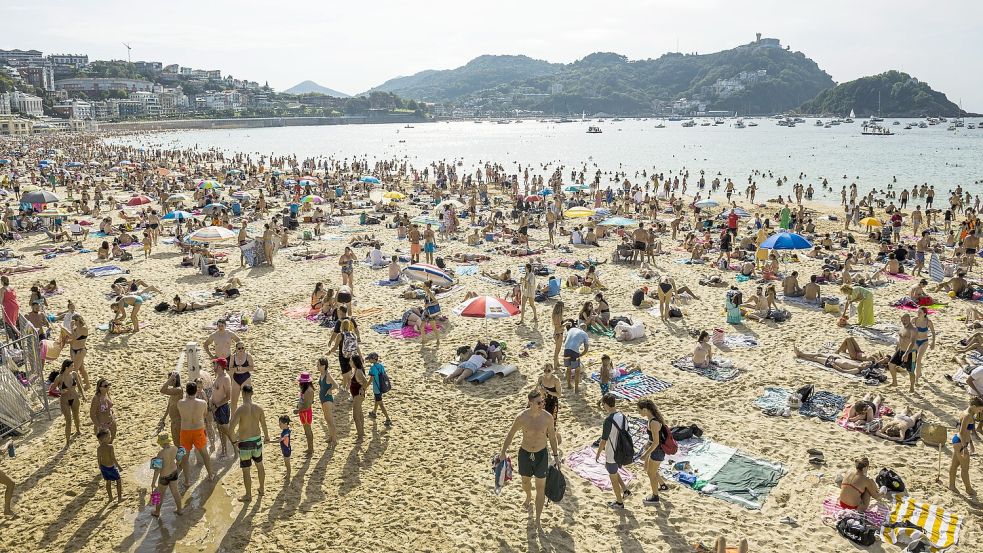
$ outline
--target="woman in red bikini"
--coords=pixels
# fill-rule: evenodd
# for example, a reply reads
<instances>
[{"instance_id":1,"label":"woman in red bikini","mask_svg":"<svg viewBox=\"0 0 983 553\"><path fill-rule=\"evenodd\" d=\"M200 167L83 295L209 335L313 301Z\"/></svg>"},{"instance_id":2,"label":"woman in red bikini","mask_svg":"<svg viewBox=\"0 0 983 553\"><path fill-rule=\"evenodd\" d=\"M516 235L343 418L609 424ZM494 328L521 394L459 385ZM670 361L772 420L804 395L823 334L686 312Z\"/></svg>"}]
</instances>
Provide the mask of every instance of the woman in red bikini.
<instances>
[{"instance_id":1,"label":"woman in red bikini","mask_svg":"<svg viewBox=\"0 0 983 553\"><path fill-rule=\"evenodd\" d=\"M872 499L880 499L881 495L875 482L866 475L869 467L869 461L865 456L856 460L856 471L843 476L840 485L839 505L844 509L858 511L862 513L866 511Z\"/></svg>"}]
</instances>

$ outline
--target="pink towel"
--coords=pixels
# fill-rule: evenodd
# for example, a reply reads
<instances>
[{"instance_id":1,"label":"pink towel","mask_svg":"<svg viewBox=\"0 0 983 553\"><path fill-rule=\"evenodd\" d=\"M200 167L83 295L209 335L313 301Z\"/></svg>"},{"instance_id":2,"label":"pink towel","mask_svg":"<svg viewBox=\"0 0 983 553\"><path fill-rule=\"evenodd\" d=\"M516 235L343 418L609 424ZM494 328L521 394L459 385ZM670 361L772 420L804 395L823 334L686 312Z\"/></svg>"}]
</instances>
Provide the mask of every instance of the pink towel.
<instances>
[{"instance_id":1,"label":"pink towel","mask_svg":"<svg viewBox=\"0 0 983 553\"><path fill-rule=\"evenodd\" d=\"M306 304L290 307L284 310L284 315L289 318L298 319L305 319L312 320L311 317L316 318L318 311L312 309Z\"/></svg>"},{"instance_id":2,"label":"pink towel","mask_svg":"<svg viewBox=\"0 0 983 553\"><path fill-rule=\"evenodd\" d=\"M595 461L595 450L588 445L566 456L564 463L580 476L586 479L602 490L611 490L612 486L602 458L600 462ZM619 473L623 481L627 486L634 480L635 476L623 467L619 469Z\"/></svg>"},{"instance_id":3,"label":"pink towel","mask_svg":"<svg viewBox=\"0 0 983 553\"><path fill-rule=\"evenodd\" d=\"M885 273L886 275L897 280L912 280L913 277L910 275L902 273Z\"/></svg>"},{"instance_id":4,"label":"pink towel","mask_svg":"<svg viewBox=\"0 0 983 553\"><path fill-rule=\"evenodd\" d=\"M889 513L889 508L884 505L876 504L864 513L867 521L873 525L880 526L885 522ZM847 510L839 505L838 495L834 494L825 499L822 505L823 518L828 517L838 520L839 514Z\"/></svg>"},{"instance_id":5,"label":"pink towel","mask_svg":"<svg viewBox=\"0 0 983 553\"><path fill-rule=\"evenodd\" d=\"M420 337L420 334L411 327L402 327L401 329L389 331L389 337L397 339L410 339ZM425 332L429 334L435 331L431 325L430 325L425 326ZM442 327L438 324L435 330L440 330Z\"/></svg>"}]
</instances>

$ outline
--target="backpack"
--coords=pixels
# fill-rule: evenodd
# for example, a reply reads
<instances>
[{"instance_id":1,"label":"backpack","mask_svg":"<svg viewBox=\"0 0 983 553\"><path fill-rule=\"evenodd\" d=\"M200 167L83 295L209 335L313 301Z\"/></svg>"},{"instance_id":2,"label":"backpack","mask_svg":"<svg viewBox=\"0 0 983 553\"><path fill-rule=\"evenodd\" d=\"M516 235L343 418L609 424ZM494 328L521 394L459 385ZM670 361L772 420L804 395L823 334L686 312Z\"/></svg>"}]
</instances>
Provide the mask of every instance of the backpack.
<instances>
[{"instance_id":1,"label":"backpack","mask_svg":"<svg viewBox=\"0 0 983 553\"><path fill-rule=\"evenodd\" d=\"M859 518L848 516L839 520L835 526L840 535L855 544L866 547L875 544L878 528L868 524Z\"/></svg>"},{"instance_id":2,"label":"backpack","mask_svg":"<svg viewBox=\"0 0 983 553\"><path fill-rule=\"evenodd\" d=\"M380 394L388 393L391 389L391 381L387 373L384 369L377 377L379 380L379 386Z\"/></svg>"},{"instance_id":3,"label":"backpack","mask_svg":"<svg viewBox=\"0 0 983 553\"><path fill-rule=\"evenodd\" d=\"M660 430L660 437L662 442L659 446L666 455L673 455L677 453L678 449L678 445L671 431L670 431L664 424Z\"/></svg>"},{"instance_id":4,"label":"backpack","mask_svg":"<svg viewBox=\"0 0 983 553\"><path fill-rule=\"evenodd\" d=\"M682 311L679 308L672 306L669 309L669 317L672 318L681 318L683 315Z\"/></svg>"},{"instance_id":5,"label":"backpack","mask_svg":"<svg viewBox=\"0 0 983 553\"><path fill-rule=\"evenodd\" d=\"M356 336L351 332L343 332L342 335L341 352L344 357L351 358L358 354L358 344Z\"/></svg>"},{"instance_id":6,"label":"backpack","mask_svg":"<svg viewBox=\"0 0 983 553\"><path fill-rule=\"evenodd\" d=\"M565 495L566 482L565 478L561 471L557 465L551 465L548 469L546 477L545 490L545 495L550 501L555 503L561 501Z\"/></svg>"},{"instance_id":7,"label":"backpack","mask_svg":"<svg viewBox=\"0 0 983 553\"><path fill-rule=\"evenodd\" d=\"M881 487L885 487L889 492L896 493L905 493L906 487L899 475L889 468L882 468L875 479L876 484Z\"/></svg>"},{"instance_id":8,"label":"backpack","mask_svg":"<svg viewBox=\"0 0 983 553\"><path fill-rule=\"evenodd\" d=\"M442 257L438 257L435 261L436 266L441 269L445 269L446 267L445 261Z\"/></svg>"},{"instance_id":9,"label":"backpack","mask_svg":"<svg viewBox=\"0 0 983 553\"><path fill-rule=\"evenodd\" d=\"M620 427L616 426L619 430L614 449L614 459L617 464L621 466L625 466L634 462L635 450L632 437L627 429L627 417L622 414L625 425ZM614 419L612 414L612 424L615 424Z\"/></svg>"}]
</instances>

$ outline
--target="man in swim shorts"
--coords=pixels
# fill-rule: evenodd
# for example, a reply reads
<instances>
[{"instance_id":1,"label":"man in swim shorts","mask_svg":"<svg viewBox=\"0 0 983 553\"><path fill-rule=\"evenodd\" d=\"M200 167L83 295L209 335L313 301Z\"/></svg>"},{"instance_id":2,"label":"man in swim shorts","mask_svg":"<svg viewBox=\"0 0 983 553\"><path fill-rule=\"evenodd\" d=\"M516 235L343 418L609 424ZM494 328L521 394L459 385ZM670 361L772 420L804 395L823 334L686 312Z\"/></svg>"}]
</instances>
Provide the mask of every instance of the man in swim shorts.
<instances>
[{"instance_id":1,"label":"man in swim shorts","mask_svg":"<svg viewBox=\"0 0 983 553\"><path fill-rule=\"evenodd\" d=\"M232 385L231 377L227 373L228 361L224 358L217 358L212 360L215 374L210 400L213 413L213 417L218 428L221 445L221 454L224 458L227 454L226 437L231 444L232 440L230 433L229 426L231 415L230 401Z\"/></svg>"},{"instance_id":2,"label":"man in swim shorts","mask_svg":"<svg viewBox=\"0 0 983 553\"><path fill-rule=\"evenodd\" d=\"M251 484L250 467L255 461L259 480L258 494L263 496L265 483L265 470L263 464L263 442L271 442L263 408L252 401L253 393L253 386L248 384L242 387L242 395L243 403L237 409L232 419L229 427L239 451L240 466L243 476L245 491L245 495L239 499L243 503L251 500ZM239 440L238 436L251 436Z\"/></svg>"},{"instance_id":3,"label":"man in swim shorts","mask_svg":"<svg viewBox=\"0 0 983 553\"><path fill-rule=\"evenodd\" d=\"M206 469L210 481L213 477L213 473L210 458L207 451L207 437L205 431L205 416L209 407L205 400L197 398L198 388L197 383L191 382L185 386L185 397L178 401L178 409L181 416L180 445L189 455L195 448Z\"/></svg>"},{"instance_id":4,"label":"man in swim shorts","mask_svg":"<svg viewBox=\"0 0 983 553\"><path fill-rule=\"evenodd\" d=\"M549 464L547 442L553 452L554 463L558 464L557 442L553 416L544 410L545 398L537 388L528 394L528 407L517 416L505 438L504 443L497 458L504 459L513 438L518 431L522 429L522 439L518 454L518 469L526 496L524 506L528 506L532 501L532 479L536 478L536 492L535 503L536 525L540 524L545 498L546 477Z\"/></svg>"}]
</instances>

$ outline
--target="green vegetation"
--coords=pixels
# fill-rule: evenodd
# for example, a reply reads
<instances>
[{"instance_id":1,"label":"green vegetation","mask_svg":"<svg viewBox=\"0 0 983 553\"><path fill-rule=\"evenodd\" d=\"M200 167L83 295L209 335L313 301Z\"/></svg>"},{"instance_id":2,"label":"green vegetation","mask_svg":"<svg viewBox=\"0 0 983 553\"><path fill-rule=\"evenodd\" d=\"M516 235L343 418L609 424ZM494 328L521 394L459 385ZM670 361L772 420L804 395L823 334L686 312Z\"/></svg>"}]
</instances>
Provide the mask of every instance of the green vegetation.
<instances>
[{"instance_id":1,"label":"green vegetation","mask_svg":"<svg viewBox=\"0 0 983 553\"><path fill-rule=\"evenodd\" d=\"M830 76L802 53L750 43L730 50L704 55L671 53L659 58L633 61L615 53L595 53L570 64L553 64L520 56L482 56L457 69L442 71L426 71L412 76L393 79L374 89L392 91L404 97L474 106L487 110L529 109L555 113L603 112L631 115L655 112L676 100L687 99L703 104L708 108L749 113L777 113L794 107L834 84ZM747 72L738 86L722 92L712 87L721 81L738 78L742 72ZM757 76L758 70L766 70L765 76Z\"/></svg>"},{"instance_id":2,"label":"green vegetation","mask_svg":"<svg viewBox=\"0 0 983 553\"><path fill-rule=\"evenodd\" d=\"M853 109L858 117L880 114L887 117L966 116L966 112L947 98L945 94L934 90L927 84L916 79L905 73L894 70L877 75L866 77L838 85L831 89L822 92L812 100L802 105L799 109L802 113L845 116Z\"/></svg>"}]
</instances>

